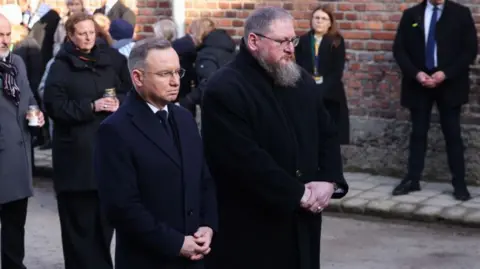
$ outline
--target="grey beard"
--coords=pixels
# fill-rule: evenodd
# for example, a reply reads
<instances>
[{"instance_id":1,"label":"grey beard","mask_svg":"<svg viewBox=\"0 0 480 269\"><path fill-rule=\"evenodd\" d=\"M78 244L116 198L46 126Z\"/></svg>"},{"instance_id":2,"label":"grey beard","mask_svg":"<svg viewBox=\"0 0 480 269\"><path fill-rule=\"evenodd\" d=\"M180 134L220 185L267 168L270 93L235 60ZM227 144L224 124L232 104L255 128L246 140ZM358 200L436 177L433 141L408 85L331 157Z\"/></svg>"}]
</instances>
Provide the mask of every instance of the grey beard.
<instances>
[{"instance_id":1,"label":"grey beard","mask_svg":"<svg viewBox=\"0 0 480 269\"><path fill-rule=\"evenodd\" d=\"M270 75L274 80L275 84L279 85L283 87L294 87L298 81L301 77L301 71L299 66L293 61L292 61L285 65L278 64L268 64L261 55L257 58L259 63Z\"/></svg>"}]
</instances>

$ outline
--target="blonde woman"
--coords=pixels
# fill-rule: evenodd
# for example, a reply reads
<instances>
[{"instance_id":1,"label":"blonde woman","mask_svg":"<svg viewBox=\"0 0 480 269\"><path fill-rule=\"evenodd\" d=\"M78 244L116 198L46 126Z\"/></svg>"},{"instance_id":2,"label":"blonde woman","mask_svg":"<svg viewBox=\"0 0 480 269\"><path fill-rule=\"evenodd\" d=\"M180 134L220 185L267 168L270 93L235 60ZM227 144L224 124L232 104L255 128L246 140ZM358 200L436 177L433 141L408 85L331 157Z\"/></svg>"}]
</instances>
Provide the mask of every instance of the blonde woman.
<instances>
[{"instance_id":1,"label":"blonde woman","mask_svg":"<svg viewBox=\"0 0 480 269\"><path fill-rule=\"evenodd\" d=\"M69 17L74 14L77 13L81 12L88 13L88 12L84 7L84 5L83 0L66 0L67 12L63 17L58 24L58 25L54 34L54 38L53 55L57 55L56 54L64 42L66 38L66 35L65 24Z\"/></svg>"}]
</instances>

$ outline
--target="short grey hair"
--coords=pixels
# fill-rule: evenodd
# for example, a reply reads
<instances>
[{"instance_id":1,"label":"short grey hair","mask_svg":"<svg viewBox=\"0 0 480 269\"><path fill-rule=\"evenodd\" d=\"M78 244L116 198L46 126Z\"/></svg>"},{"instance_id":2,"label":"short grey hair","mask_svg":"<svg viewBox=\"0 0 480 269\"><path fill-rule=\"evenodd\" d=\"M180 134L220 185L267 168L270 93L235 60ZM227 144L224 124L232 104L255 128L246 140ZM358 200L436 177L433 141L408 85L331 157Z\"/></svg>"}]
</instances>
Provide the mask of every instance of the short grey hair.
<instances>
[{"instance_id":1,"label":"short grey hair","mask_svg":"<svg viewBox=\"0 0 480 269\"><path fill-rule=\"evenodd\" d=\"M145 61L148 55L151 50L162 50L167 49L172 47L170 42L164 38L150 37L136 42L129 55L128 60L128 66L130 73L135 69L145 68Z\"/></svg>"},{"instance_id":2,"label":"short grey hair","mask_svg":"<svg viewBox=\"0 0 480 269\"><path fill-rule=\"evenodd\" d=\"M153 25L153 31L155 36L159 38L163 38L171 42L177 38L177 28L175 22L170 19L162 19L158 21Z\"/></svg>"},{"instance_id":3,"label":"short grey hair","mask_svg":"<svg viewBox=\"0 0 480 269\"><path fill-rule=\"evenodd\" d=\"M283 20L288 19L293 20L293 16L286 10L282 8L278 7L264 7L256 10L252 12L246 20L244 30L244 39L247 40L250 33L255 33L266 34L270 31L270 27L273 21L278 20Z\"/></svg>"}]
</instances>

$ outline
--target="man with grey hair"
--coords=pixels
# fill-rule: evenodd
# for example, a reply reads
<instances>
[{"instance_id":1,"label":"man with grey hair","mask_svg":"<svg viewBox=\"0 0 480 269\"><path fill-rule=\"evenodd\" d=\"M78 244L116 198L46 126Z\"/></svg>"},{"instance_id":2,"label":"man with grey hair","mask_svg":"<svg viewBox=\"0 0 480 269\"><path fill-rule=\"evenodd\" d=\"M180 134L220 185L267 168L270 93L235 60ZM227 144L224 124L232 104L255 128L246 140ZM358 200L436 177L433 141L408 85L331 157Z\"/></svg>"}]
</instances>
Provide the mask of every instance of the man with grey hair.
<instances>
[{"instance_id":1,"label":"man with grey hair","mask_svg":"<svg viewBox=\"0 0 480 269\"><path fill-rule=\"evenodd\" d=\"M115 268L120 269L140 268L145 269L167 268L172 269L204 269L203 259L210 251L210 243L217 226L217 216L214 186L204 159L201 140L195 120L188 111L170 103L177 98L180 80L185 71L180 67L178 55L167 40L155 38L149 38L137 42L130 53L128 61L131 76L135 89L130 93L125 102L117 111L102 123L98 132L95 154L95 172L99 187L100 199L112 224L116 230L116 242Z\"/></svg>"},{"instance_id":2,"label":"man with grey hair","mask_svg":"<svg viewBox=\"0 0 480 269\"><path fill-rule=\"evenodd\" d=\"M211 255L207 259L208 269L261 269L265 268L284 269L319 269L321 213L332 198L341 198L348 192L348 184L344 180L339 140L335 129L321 99L320 93L315 91L315 81L308 73L296 65L294 58L294 48L298 43L298 38L295 34L293 17L282 8L267 7L256 10L247 18L244 30L245 34L238 54L234 61L219 70L209 79L203 99L202 128L206 158L217 186L220 228L214 239Z\"/></svg>"}]
</instances>

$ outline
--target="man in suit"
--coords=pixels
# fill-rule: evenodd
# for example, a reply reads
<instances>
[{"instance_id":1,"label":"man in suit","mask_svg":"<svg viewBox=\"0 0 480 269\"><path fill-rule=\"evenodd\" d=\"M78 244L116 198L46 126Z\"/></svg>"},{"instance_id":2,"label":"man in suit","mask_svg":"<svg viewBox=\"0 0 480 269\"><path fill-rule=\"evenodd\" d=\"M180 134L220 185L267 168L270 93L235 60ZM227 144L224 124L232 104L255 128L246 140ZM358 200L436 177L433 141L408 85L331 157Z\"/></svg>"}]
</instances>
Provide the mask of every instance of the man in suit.
<instances>
[{"instance_id":1,"label":"man in suit","mask_svg":"<svg viewBox=\"0 0 480 269\"><path fill-rule=\"evenodd\" d=\"M348 191L348 185L344 178L339 139L335 126L328 113L312 76L296 64L294 58L294 48L298 43L294 28L294 19L284 8L266 7L253 11L245 23L244 36L238 53L233 61L221 68L208 79L202 106L202 128L206 159L216 182L218 197L220 229L215 236L211 254L207 259L209 269L319 269L322 211L332 199L344 197Z\"/></svg>"},{"instance_id":2,"label":"man in suit","mask_svg":"<svg viewBox=\"0 0 480 269\"><path fill-rule=\"evenodd\" d=\"M180 80L185 71L180 67L178 56L167 40L154 38L138 41L130 53L128 63L135 88L118 111L103 122L99 130L95 153L95 172L99 187L100 198L109 219L116 230L116 269L132 268L153 269L163 268L174 269L203 269L203 257L210 252L210 243L214 232L217 228L216 200L214 186L204 159L201 139L194 119L188 111L171 103L178 95Z\"/></svg>"},{"instance_id":3,"label":"man in suit","mask_svg":"<svg viewBox=\"0 0 480 269\"><path fill-rule=\"evenodd\" d=\"M24 256L24 228L26 219L28 200L33 194L31 162L33 157L30 150L31 146L31 131L37 131L44 123L42 112L38 112L38 123L37 127L29 127L26 118L28 107L37 104L29 85L26 68L24 63L20 56L10 53L9 48L11 41L11 26L9 22L4 16L0 14L0 137L0 210L1 232L1 268L19 269L24 268L23 262Z\"/></svg>"},{"instance_id":4,"label":"man in suit","mask_svg":"<svg viewBox=\"0 0 480 269\"><path fill-rule=\"evenodd\" d=\"M111 20L109 21L113 21L117 19L122 19L128 22L135 28L136 21L136 17L135 13L120 0L102 0L102 7L95 10L94 13L100 13L105 15Z\"/></svg>"},{"instance_id":5,"label":"man in suit","mask_svg":"<svg viewBox=\"0 0 480 269\"><path fill-rule=\"evenodd\" d=\"M468 102L468 97L470 88L469 67L475 60L477 53L477 33L472 15L468 8L449 0L424 0L423 2L404 11L397 32L393 47L393 54L403 74L402 82L401 105L409 109L410 113L412 128L410 139L410 153L408 161L408 172L405 178L393 191L393 195L401 195L420 190L419 182L423 169L432 107L435 102L440 118L440 122L445 139L448 162L452 175L453 195L458 200L465 201L471 198L466 186L465 177L464 148L461 135L460 120L462 105Z\"/></svg>"}]
</instances>

